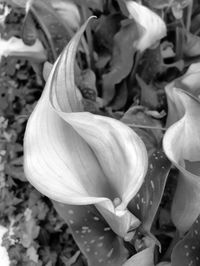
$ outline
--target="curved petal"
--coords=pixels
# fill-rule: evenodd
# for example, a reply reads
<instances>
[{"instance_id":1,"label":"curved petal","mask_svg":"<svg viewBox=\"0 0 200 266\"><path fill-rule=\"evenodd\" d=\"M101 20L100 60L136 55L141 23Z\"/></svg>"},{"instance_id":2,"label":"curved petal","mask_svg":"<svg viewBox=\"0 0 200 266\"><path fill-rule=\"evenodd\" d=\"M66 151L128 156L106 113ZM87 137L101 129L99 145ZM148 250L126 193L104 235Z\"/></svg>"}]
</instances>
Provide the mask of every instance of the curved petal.
<instances>
[{"instance_id":1,"label":"curved petal","mask_svg":"<svg viewBox=\"0 0 200 266\"><path fill-rule=\"evenodd\" d=\"M168 109L168 114L166 126L168 127L180 119L184 114L184 108L181 102L174 91L175 87L176 88L182 89L188 92L197 97L199 97L200 93L200 64L199 62L197 63L191 64L185 74L171 82L166 86L165 90L167 95Z\"/></svg>"},{"instance_id":2,"label":"curved petal","mask_svg":"<svg viewBox=\"0 0 200 266\"><path fill-rule=\"evenodd\" d=\"M199 62L197 63L191 64L187 71L181 78L181 83L185 86L187 86L187 90L193 94L195 96L199 97L200 93L200 64Z\"/></svg>"},{"instance_id":3,"label":"curved petal","mask_svg":"<svg viewBox=\"0 0 200 266\"><path fill-rule=\"evenodd\" d=\"M152 11L148 8L142 5L137 3L134 1L127 1L126 4L128 10L130 14L130 18L132 18L141 26L144 31L142 34L141 38L135 43L137 49L141 51L141 52L150 47L165 36L166 36L166 31L167 33L165 22L156 13Z\"/></svg>"},{"instance_id":4,"label":"curved petal","mask_svg":"<svg viewBox=\"0 0 200 266\"><path fill-rule=\"evenodd\" d=\"M58 112L59 115L73 127L76 131L86 142L92 150L101 166L103 171L112 187L122 202L118 209L124 209L132 198L135 196L142 184L147 170L147 163L148 161L146 149L141 139L131 129L121 122L111 118L84 112L80 113L70 113L70 114Z\"/></svg>"},{"instance_id":5,"label":"curved petal","mask_svg":"<svg viewBox=\"0 0 200 266\"><path fill-rule=\"evenodd\" d=\"M172 219L174 223L181 232L187 231L191 226L199 214L200 212L200 207L199 203L200 199L200 115L200 102L194 97L179 89L174 88L173 90L174 96L174 104L178 106L181 104L181 111L184 107L184 113L181 119L170 127L165 133L163 141L163 147L166 154L172 162L180 171L178 183L172 205Z\"/></svg>"},{"instance_id":6,"label":"curved petal","mask_svg":"<svg viewBox=\"0 0 200 266\"><path fill-rule=\"evenodd\" d=\"M170 127L165 134L163 142L165 149L173 162L179 165L181 163L182 167L184 164L180 161L180 157L183 160L193 161L197 161L200 156L200 115L199 117L200 109L200 101L191 95L187 93L180 89L174 88L173 93L169 92L168 95L170 98L173 94L173 103L176 107L179 113L179 120ZM169 138L171 142L166 142Z\"/></svg>"},{"instance_id":7,"label":"curved petal","mask_svg":"<svg viewBox=\"0 0 200 266\"><path fill-rule=\"evenodd\" d=\"M37 189L47 196L61 202L72 204L88 204L98 202L101 200L92 197L107 197L110 195L115 194L106 182L106 178L91 150L88 146L74 130L71 126L61 119L52 109L49 104L46 92L45 92L39 102L32 114L27 124L24 142L24 167L27 178Z\"/></svg>"},{"instance_id":8,"label":"curved petal","mask_svg":"<svg viewBox=\"0 0 200 266\"><path fill-rule=\"evenodd\" d=\"M73 64L77 48L78 42L74 46L74 42L69 42L67 49L63 53L51 74L48 83L51 88L50 99L53 107L59 116L72 126L76 131L86 142L95 154L102 168L104 173L108 177L108 182L117 194L122 203L117 209L124 209L132 198L137 192L142 184L147 170L148 158L145 146L142 141L135 132L121 122L114 119L84 112L80 112L83 108L79 99L74 81L74 71ZM80 38L83 32L83 28L75 35Z\"/></svg>"},{"instance_id":9,"label":"curved petal","mask_svg":"<svg viewBox=\"0 0 200 266\"><path fill-rule=\"evenodd\" d=\"M93 115L88 113L82 112L82 106L74 82L74 63L77 47L82 34L87 24L87 21L81 28L63 52L54 65L47 82L41 98L38 103L29 120L27 125L24 142L24 146L25 158L24 162L25 172L28 179L38 190L47 196L59 202L78 205L89 204L97 204L97 208L108 222L114 231L123 237L130 228L138 225L139 220L126 209L127 204L140 188L147 170L147 153L144 144L136 134L128 127L122 123L113 119ZM119 206L117 208L114 203L116 198Z\"/></svg>"},{"instance_id":10,"label":"curved petal","mask_svg":"<svg viewBox=\"0 0 200 266\"><path fill-rule=\"evenodd\" d=\"M73 70L69 62L67 67L69 79L65 78L65 69L60 67L62 62L63 54L66 54L65 60L68 55L75 55L74 47L72 41L60 57L59 57L52 70L41 97L27 124L24 141L24 166L26 175L30 182L40 191L51 198L60 202L72 204L89 204L101 201L108 197L113 198L117 196L111 187L106 182L106 178L101 168L92 151L87 144L74 130L71 126L58 116L51 106L49 99L52 87L56 85L59 90L58 97L60 106L64 109L70 112L74 110L81 110L80 103L77 99L73 89L69 90L64 88L74 88L70 81L73 80ZM84 26L78 34L78 40L84 30ZM73 48L72 52L69 48ZM102 197L101 199L95 197Z\"/></svg>"}]
</instances>

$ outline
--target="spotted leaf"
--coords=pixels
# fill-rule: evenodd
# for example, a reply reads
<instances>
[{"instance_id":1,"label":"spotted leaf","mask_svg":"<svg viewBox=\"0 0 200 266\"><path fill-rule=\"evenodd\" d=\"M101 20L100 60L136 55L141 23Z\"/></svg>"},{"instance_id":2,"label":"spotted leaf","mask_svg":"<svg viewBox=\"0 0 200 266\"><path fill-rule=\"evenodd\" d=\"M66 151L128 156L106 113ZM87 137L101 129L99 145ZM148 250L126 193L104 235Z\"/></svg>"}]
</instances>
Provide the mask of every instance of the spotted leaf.
<instances>
[{"instance_id":1,"label":"spotted leaf","mask_svg":"<svg viewBox=\"0 0 200 266\"><path fill-rule=\"evenodd\" d=\"M67 223L71 229L74 238L80 249L87 259L89 266L96 266L101 265L108 266L121 266L127 257L127 251L124 246L121 240L111 229L102 217L92 205L88 206L81 206L67 205L56 202L54 202L54 206L59 214Z\"/></svg>"},{"instance_id":2,"label":"spotted leaf","mask_svg":"<svg viewBox=\"0 0 200 266\"><path fill-rule=\"evenodd\" d=\"M138 265L143 266L154 266L154 249L155 245L152 245L137 253L127 260L125 264L122 265L124 266L136 266Z\"/></svg>"},{"instance_id":3,"label":"spotted leaf","mask_svg":"<svg viewBox=\"0 0 200 266\"><path fill-rule=\"evenodd\" d=\"M175 247L172 253L172 266L196 266L200 265L200 216L199 216L194 223L190 230L181 241L179 241L177 245Z\"/></svg>"},{"instance_id":4,"label":"spotted leaf","mask_svg":"<svg viewBox=\"0 0 200 266\"><path fill-rule=\"evenodd\" d=\"M169 161L163 152L158 150L152 154L149 159L149 166L147 174L145 178L145 181L137 194L131 202L129 206L130 209L135 215L142 223L142 227L146 232L150 232L151 226L160 203L164 190L167 178L171 165Z\"/></svg>"}]
</instances>

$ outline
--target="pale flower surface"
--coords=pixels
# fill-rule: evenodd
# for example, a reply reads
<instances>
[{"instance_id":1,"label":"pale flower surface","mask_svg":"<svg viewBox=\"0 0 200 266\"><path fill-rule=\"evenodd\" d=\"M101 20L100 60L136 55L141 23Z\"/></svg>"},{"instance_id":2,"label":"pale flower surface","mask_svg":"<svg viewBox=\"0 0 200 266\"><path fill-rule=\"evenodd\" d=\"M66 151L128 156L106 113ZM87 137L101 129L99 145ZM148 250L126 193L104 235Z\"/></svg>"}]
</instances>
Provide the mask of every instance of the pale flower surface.
<instances>
[{"instance_id":1,"label":"pale flower surface","mask_svg":"<svg viewBox=\"0 0 200 266\"><path fill-rule=\"evenodd\" d=\"M183 105L180 100L175 91L178 91L175 88L184 90L199 98L200 92L200 63L193 63L195 64L191 64L187 71L186 70L185 74L171 82L167 85L165 89L167 94L168 108L169 112L168 113L166 126L168 127L180 119L183 115L185 111Z\"/></svg>"},{"instance_id":2,"label":"pale flower surface","mask_svg":"<svg viewBox=\"0 0 200 266\"><path fill-rule=\"evenodd\" d=\"M85 23L73 38L55 64L50 74L41 98L31 116L28 122L25 134L24 145L25 158L24 163L25 172L28 179L41 193L56 201L68 204L82 205L95 204L98 209L115 232L120 236L124 237L130 228L138 226L139 222L137 218L127 210L127 206L130 200L135 196L142 184L147 170L147 154L146 149L141 139L131 129L121 122L111 118L91 114L83 111L82 105L76 94L76 87L74 83L74 62L78 43L86 26Z\"/></svg>"},{"instance_id":3,"label":"pale flower surface","mask_svg":"<svg viewBox=\"0 0 200 266\"><path fill-rule=\"evenodd\" d=\"M181 78L181 83L185 86L186 86L185 90L192 93L195 96L199 98L200 94L200 62L191 64L187 71Z\"/></svg>"},{"instance_id":4,"label":"pale flower surface","mask_svg":"<svg viewBox=\"0 0 200 266\"><path fill-rule=\"evenodd\" d=\"M139 33L141 30L141 36L138 40L134 42L134 47L135 47L142 52L148 48L149 48L166 36L166 27L165 23L162 19L162 18L145 6L134 1L126 1L126 5L130 15L129 17L135 20L138 25L140 26L139 29Z\"/></svg>"},{"instance_id":5,"label":"pale flower surface","mask_svg":"<svg viewBox=\"0 0 200 266\"><path fill-rule=\"evenodd\" d=\"M38 38L35 43L33 45L29 46L24 43L22 39L15 37L11 37L10 39L6 40L0 38L0 61L2 57L3 56L8 57L6 56L24 57L29 58L38 62L44 62L46 59L46 52L42 44Z\"/></svg>"},{"instance_id":6,"label":"pale flower surface","mask_svg":"<svg viewBox=\"0 0 200 266\"><path fill-rule=\"evenodd\" d=\"M69 0L65 1L66 2L61 1L57 0L59 1L52 1L52 5L53 7L66 24L67 25L73 30L75 31L79 29L80 27L81 19L79 10L76 4Z\"/></svg>"},{"instance_id":7,"label":"pale flower surface","mask_svg":"<svg viewBox=\"0 0 200 266\"><path fill-rule=\"evenodd\" d=\"M200 101L196 98L183 90L176 88L166 87L166 91L168 100L169 116L171 118L176 114L176 119L168 119L168 125L169 127L164 136L163 141L163 147L166 154L171 161L180 171L177 188L173 199L172 208L172 220L181 233L185 233L192 225L198 216L200 211L200 207L199 203L200 199L200 115Z\"/></svg>"}]
</instances>

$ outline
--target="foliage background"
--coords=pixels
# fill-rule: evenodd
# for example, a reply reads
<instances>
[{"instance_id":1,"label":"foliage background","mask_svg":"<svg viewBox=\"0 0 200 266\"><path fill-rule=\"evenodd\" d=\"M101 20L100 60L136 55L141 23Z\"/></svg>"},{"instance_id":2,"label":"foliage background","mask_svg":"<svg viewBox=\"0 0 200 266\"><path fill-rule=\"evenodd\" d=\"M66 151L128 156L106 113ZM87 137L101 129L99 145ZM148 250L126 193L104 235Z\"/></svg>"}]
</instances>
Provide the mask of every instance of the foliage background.
<instances>
[{"instance_id":1,"label":"foliage background","mask_svg":"<svg viewBox=\"0 0 200 266\"><path fill-rule=\"evenodd\" d=\"M32 62L18 57L2 57L0 65L0 188L0 223L9 229L4 236L3 243L7 248L12 265L27 266L43 266L86 265L86 260L81 254L72 237L69 229L64 221L58 216L49 200L34 189L26 180L23 170L23 136L27 120L42 92L44 85L41 69ZM133 102L135 106L139 103L140 107L136 117L132 122L156 127L164 125L167 108L164 85L183 73L185 67L199 60L199 53L192 58L184 53L185 47L181 46L181 39L174 41L175 34L173 30L169 33L168 39L165 43L167 48L173 47L176 53L175 59L167 58L164 62L159 49L149 50L144 54L138 65L138 72L141 76L135 75L135 69L128 63L126 59L134 56L128 47L138 33L133 31L135 35L131 35L126 40L127 33L119 30L119 22L124 15L115 14L118 1L103 1L101 5L98 1L92 0L87 2L90 7L86 12L80 1L76 1L80 8L83 20L93 13L99 17L99 21L94 23L94 37L89 30L87 36L89 48L94 50L93 57L89 57L86 50L78 55L83 68L92 68L96 70L97 81L92 79L92 74L89 72L90 82L83 75L77 81L82 88L82 93L84 97L85 109L92 112L117 118L121 118ZM157 253L161 258L168 249L170 243L175 236L175 229L170 218L170 206L176 185L177 170L172 168L154 224L154 233L162 245L162 254ZM25 9L15 6L6 18L5 22L0 25L2 37L8 39L12 36L21 37L24 27ZM150 153L161 145L162 134L148 129L135 128L138 134L142 137L149 149ZM71 38L71 32L66 30L66 34L62 36L61 40L54 36L53 44L58 50L62 50L63 46ZM46 46L49 61L53 62L55 58L53 53L41 32L39 27L36 23L36 28L31 31L34 37L34 30L36 30ZM119 64L120 81L115 85L116 77L112 71ZM170 1L153 1L154 4L159 4L166 7L170 6ZM101 98L110 103L108 108L101 109ZM167 19L172 28L174 21L171 13L167 13ZM128 124L131 118L127 115L123 121ZM195 43L198 47L190 50L197 51L200 43L198 39ZM124 82L124 78L130 73L128 83ZM177 32L178 39L183 37L183 33ZM127 89L129 84L134 85L132 90ZM199 7L198 1L194 1L195 7ZM132 253L131 247L127 244L127 249ZM25 39L31 41L32 34ZM175 23L180 23L179 19L175 19ZM112 54L116 56L112 62ZM192 26L198 25L197 20ZM165 253L167 259L170 254ZM117 32L118 36L113 40ZM4 9L2 4L2 14ZM99 59L95 61L97 55ZM157 116L161 120L156 120ZM96 102L97 94L99 97ZM183 1L174 1L178 3Z\"/></svg>"}]
</instances>

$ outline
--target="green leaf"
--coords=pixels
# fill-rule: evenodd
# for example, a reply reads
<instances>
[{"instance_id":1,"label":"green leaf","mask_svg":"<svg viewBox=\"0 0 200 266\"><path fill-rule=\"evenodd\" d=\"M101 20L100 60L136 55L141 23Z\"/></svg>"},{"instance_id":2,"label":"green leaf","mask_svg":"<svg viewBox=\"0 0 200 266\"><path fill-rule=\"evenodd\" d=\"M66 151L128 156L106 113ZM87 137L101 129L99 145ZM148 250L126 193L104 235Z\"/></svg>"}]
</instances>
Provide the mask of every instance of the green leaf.
<instances>
[{"instance_id":1,"label":"green leaf","mask_svg":"<svg viewBox=\"0 0 200 266\"><path fill-rule=\"evenodd\" d=\"M172 6L176 6L178 5L183 8L184 7L188 5L190 1L191 0L185 0L187 1L181 0L153 0L149 1L151 0L147 0L144 2L148 2L149 5L153 8L157 9L170 8Z\"/></svg>"},{"instance_id":2,"label":"green leaf","mask_svg":"<svg viewBox=\"0 0 200 266\"><path fill-rule=\"evenodd\" d=\"M51 62L55 61L55 60L63 49L67 43L68 43L72 36L72 34L68 26L64 23L62 19L57 12L56 12L48 1L45 1L35 0L32 5L30 9L30 14L39 25L39 27L44 35L45 36L44 40L48 40L46 44L49 49L49 57ZM27 22L28 20L29 13L27 16Z\"/></svg>"},{"instance_id":3,"label":"green leaf","mask_svg":"<svg viewBox=\"0 0 200 266\"><path fill-rule=\"evenodd\" d=\"M171 164L163 152L158 150L153 153L149 159L149 166L148 171L146 175L145 180L141 188L129 205L129 208L134 214L142 223L142 227L145 231L149 233L155 216L161 200L164 190L167 178L171 165Z\"/></svg>"},{"instance_id":4,"label":"green leaf","mask_svg":"<svg viewBox=\"0 0 200 266\"><path fill-rule=\"evenodd\" d=\"M196 220L193 225L189 231L182 240L178 242L178 243L175 247L172 253L171 262L172 260L172 266L196 266L200 265L200 219L200 215Z\"/></svg>"},{"instance_id":5,"label":"green leaf","mask_svg":"<svg viewBox=\"0 0 200 266\"><path fill-rule=\"evenodd\" d=\"M132 20L125 20L121 27L120 31L115 35L114 39L114 43L113 56L112 56L110 72L106 74L103 75L103 97L106 104L107 104L112 100L115 95L115 85L120 83L130 72L134 62L133 58L135 53L135 49L133 47L133 43L138 37L138 31L136 23Z\"/></svg>"},{"instance_id":6,"label":"green leaf","mask_svg":"<svg viewBox=\"0 0 200 266\"><path fill-rule=\"evenodd\" d=\"M116 89L115 97L113 99L110 104L110 106L112 109L113 110L118 110L122 109L125 105L127 101L128 97L128 88L126 80L124 80L119 84L117 84Z\"/></svg>"},{"instance_id":7,"label":"green leaf","mask_svg":"<svg viewBox=\"0 0 200 266\"><path fill-rule=\"evenodd\" d=\"M109 266L121 266L128 256L127 251L124 247L122 240L114 233L93 205L83 206L66 205L57 202L53 202L54 206L59 214L71 228L72 234L82 253L84 254L88 261L88 266L96 266L100 265Z\"/></svg>"},{"instance_id":8,"label":"green leaf","mask_svg":"<svg viewBox=\"0 0 200 266\"><path fill-rule=\"evenodd\" d=\"M146 147L149 155L151 155L153 152L161 147L161 140L163 135L161 122L159 120L155 119L146 112L145 113L145 108L144 108L140 106L133 106L128 109L128 110L124 115L121 120L123 122L133 129L141 138L145 144Z\"/></svg>"},{"instance_id":9,"label":"green leaf","mask_svg":"<svg viewBox=\"0 0 200 266\"><path fill-rule=\"evenodd\" d=\"M156 89L153 85L154 84L148 84L141 78L136 74L136 78L139 85L141 89L141 104L147 107L155 109L158 108L159 104L158 97Z\"/></svg>"},{"instance_id":10,"label":"green leaf","mask_svg":"<svg viewBox=\"0 0 200 266\"><path fill-rule=\"evenodd\" d=\"M86 0L86 2L89 9L90 7L90 9L98 11L103 12L104 7L103 9L104 3L106 1L92 0ZM83 0L75 0L75 2L81 2L82 5Z\"/></svg>"},{"instance_id":11,"label":"green leaf","mask_svg":"<svg viewBox=\"0 0 200 266\"><path fill-rule=\"evenodd\" d=\"M121 14L117 13L113 13L115 14L103 15L97 20L95 25L94 26L94 36L95 40L96 48L98 51L98 53L102 53L102 50L108 50L111 54L113 47L115 34L119 31L120 27L120 21L122 18Z\"/></svg>"},{"instance_id":12,"label":"green leaf","mask_svg":"<svg viewBox=\"0 0 200 266\"><path fill-rule=\"evenodd\" d=\"M164 65L163 60L161 52L160 46L159 46L154 49L150 49L146 51L143 57L141 58L139 67L138 67L141 74L140 75L141 79L148 84L155 80L156 76L157 75L164 70L163 63Z\"/></svg>"}]
</instances>

